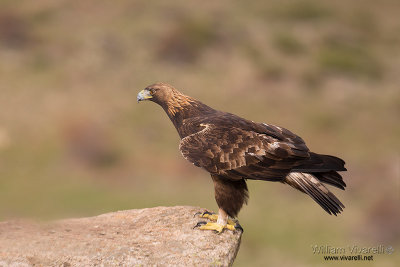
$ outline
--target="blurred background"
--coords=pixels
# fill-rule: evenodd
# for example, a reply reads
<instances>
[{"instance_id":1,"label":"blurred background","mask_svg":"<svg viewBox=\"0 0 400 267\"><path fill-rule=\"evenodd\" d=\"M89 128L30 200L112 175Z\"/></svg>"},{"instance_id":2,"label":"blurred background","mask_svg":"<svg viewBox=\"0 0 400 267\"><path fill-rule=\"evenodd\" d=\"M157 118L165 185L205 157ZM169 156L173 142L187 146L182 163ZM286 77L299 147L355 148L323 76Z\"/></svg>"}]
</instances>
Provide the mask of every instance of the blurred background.
<instances>
[{"instance_id":1,"label":"blurred background","mask_svg":"<svg viewBox=\"0 0 400 267\"><path fill-rule=\"evenodd\" d=\"M161 108L152 103L136 104L136 94L152 82L163 81L217 109L228 111L249 119L283 126L302 136L312 151L339 156L347 161L348 172L343 174L348 187L345 191L333 190L346 206L345 212L337 217L328 215L308 197L287 186L275 183L249 181L250 200L238 217L245 230L235 266L302 266L326 264L321 256L312 254L312 245L349 246L394 246L395 252L391 255L376 255L370 265L395 266L395 261L400 262L400 154L400 2L396 0L334 1L303 0L299 1L212 1L208 2L176 1L134 1L0 0L0 220L18 217L51 219L75 216L90 216L112 211L160 206L193 205L217 211L211 179L207 173L193 166L182 158L178 149L179 138L173 126Z\"/></svg>"}]
</instances>

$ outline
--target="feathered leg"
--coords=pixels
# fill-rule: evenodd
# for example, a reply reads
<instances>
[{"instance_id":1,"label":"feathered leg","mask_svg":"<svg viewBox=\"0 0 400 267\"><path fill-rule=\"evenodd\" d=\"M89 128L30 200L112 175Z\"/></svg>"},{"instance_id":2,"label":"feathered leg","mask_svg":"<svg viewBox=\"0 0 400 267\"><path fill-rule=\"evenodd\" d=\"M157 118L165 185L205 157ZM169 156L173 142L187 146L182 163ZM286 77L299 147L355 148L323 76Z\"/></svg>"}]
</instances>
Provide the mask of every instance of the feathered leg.
<instances>
[{"instance_id":1,"label":"feathered leg","mask_svg":"<svg viewBox=\"0 0 400 267\"><path fill-rule=\"evenodd\" d=\"M239 224L228 217L235 218L245 202L247 204L248 194L247 186L244 179L239 180L235 181L224 179L223 177L215 175L211 175L214 183L215 193L215 198L217 203L219 207L219 212L218 216L214 214L210 214L209 212L202 213L201 217L209 218L211 220L217 222L200 222L195 226L203 230L214 230L221 233L224 228L231 230L239 229L243 230Z\"/></svg>"}]
</instances>

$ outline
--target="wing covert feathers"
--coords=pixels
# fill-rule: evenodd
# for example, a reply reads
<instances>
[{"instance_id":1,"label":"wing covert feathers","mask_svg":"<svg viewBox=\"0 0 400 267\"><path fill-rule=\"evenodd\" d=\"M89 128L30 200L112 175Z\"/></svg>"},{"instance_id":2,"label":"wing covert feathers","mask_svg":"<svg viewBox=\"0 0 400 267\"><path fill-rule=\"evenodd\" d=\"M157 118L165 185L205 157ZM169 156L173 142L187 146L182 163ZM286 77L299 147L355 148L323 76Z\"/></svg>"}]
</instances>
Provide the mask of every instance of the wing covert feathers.
<instances>
[{"instance_id":1,"label":"wing covert feathers","mask_svg":"<svg viewBox=\"0 0 400 267\"><path fill-rule=\"evenodd\" d=\"M248 131L233 127L227 128L223 126L212 124L205 124L203 129L182 139L180 143L180 151L184 157L195 165L203 168L213 174L217 174L231 180L246 179L251 179L281 181L297 163L309 157L308 149L303 143L295 144L279 140L266 134L262 134L252 131Z\"/></svg>"}]
</instances>

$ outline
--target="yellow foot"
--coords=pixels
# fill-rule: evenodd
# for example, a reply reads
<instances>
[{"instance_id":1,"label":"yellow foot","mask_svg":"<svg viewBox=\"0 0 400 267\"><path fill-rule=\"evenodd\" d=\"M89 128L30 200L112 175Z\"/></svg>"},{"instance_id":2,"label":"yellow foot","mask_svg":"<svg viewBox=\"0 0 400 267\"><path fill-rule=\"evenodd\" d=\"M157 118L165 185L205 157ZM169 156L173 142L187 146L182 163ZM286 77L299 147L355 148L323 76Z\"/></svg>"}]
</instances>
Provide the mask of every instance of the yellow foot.
<instances>
[{"instance_id":1,"label":"yellow foot","mask_svg":"<svg viewBox=\"0 0 400 267\"><path fill-rule=\"evenodd\" d=\"M201 230L213 230L220 234L222 233L223 229L227 229L232 231L239 230L243 232L243 228L237 223L233 225L231 224L226 224L225 226L221 224L213 222L211 222L199 221L194 228L200 227L198 228Z\"/></svg>"},{"instance_id":2,"label":"yellow foot","mask_svg":"<svg viewBox=\"0 0 400 267\"><path fill-rule=\"evenodd\" d=\"M227 224L226 226L217 223L211 222L206 222L200 221L202 222L198 222L196 226L194 228L200 227L198 228L201 230L213 230L220 234L222 233L223 229L226 229L234 231L235 229L239 229L244 230L239 226L241 228L236 228L236 226Z\"/></svg>"},{"instance_id":3,"label":"yellow foot","mask_svg":"<svg viewBox=\"0 0 400 267\"><path fill-rule=\"evenodd\" d=\"M195 216L199 214L201 215L198 217L205 218L206 218L212 221L216 222L218 219L218 215L214 213L207 211L202 212L204 213L199 212L195 214ZM234 221L230 219L228 219L227 223L234 226L236 223L237 225L237 221Z\"/></svg>"}]
</instances>

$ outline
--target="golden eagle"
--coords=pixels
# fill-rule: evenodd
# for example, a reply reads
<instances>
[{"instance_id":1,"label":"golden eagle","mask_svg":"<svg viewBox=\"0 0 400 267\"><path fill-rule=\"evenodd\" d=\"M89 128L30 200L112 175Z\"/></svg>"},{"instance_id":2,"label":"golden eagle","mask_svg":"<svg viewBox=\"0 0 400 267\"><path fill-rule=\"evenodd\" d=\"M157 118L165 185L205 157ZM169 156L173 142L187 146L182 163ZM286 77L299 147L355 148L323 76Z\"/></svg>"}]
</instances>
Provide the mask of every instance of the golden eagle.
<instances>
[{"instance_id":1,"label":"golden eagle","mask_svg":"<svg viewBox=\"0 0 400 267\"><path fill-rule=\"evenodd\" d=\"M257 123L226 112L216 110L191 97L185 95L166 83L157 83L147 87L137 95L137 101L149 100L158 104L163 108L174 125L181 139L179 147L183 157L195 165L204 169L210 173L214 183L215 193L215 198L219 208L218 215L205 212L200 216L217 222L199 222L200 229L221 231L225 228L232 230L241 227L232 220L237 216L243 204L247 203L248 195L246 180L258 180L280 182L285 183L302 192L307 194L327 212L335 215L341 212L344 206L335 195L326 188L323 183L343 189L346 185L338 171L346 171L343 160L337 157L310 152L302 138L284 128L264 123Z\"/></svg>"}]
</instances>

